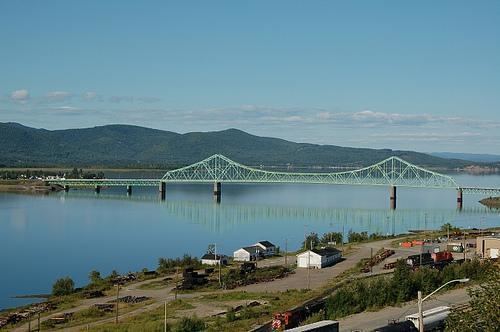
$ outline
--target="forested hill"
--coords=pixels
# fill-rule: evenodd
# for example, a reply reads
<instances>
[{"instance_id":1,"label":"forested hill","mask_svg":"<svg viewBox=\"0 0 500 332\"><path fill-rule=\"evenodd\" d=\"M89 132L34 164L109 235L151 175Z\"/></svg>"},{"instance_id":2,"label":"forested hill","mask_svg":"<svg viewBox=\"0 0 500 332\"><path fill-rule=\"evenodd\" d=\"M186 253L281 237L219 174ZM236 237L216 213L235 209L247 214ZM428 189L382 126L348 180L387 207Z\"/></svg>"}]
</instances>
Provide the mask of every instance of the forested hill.
<instances>
[{"instance_id":1,"label":"forested hill","mask_svg":"<svg viewBox=\"0 0 500 332\"><path fill-rule=\"evenodd\" d=\"M330 166L341 165L364 166L372 164L394 155L418 165L447 168L464 167L472 162L441 158L418 152L353 148L292 142L281 139L255 136L236 129L231 129L214 132L195 132L183 134L128 125L110 125L84 129L50 130L30 128L16 123L0 123L0 166L63 166L152 167L173 167L193 163L214 154L219 153L241 163L249 165L259 165Z\"/></svg>"}]
</instances>

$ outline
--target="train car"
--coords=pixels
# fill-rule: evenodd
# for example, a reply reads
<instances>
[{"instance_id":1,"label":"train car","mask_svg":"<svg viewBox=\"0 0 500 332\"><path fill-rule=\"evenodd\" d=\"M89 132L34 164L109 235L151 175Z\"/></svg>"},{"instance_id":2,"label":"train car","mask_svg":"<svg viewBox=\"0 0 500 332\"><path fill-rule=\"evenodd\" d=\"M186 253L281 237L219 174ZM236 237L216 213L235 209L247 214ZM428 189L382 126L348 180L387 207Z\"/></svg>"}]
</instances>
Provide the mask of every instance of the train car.
<instances>
[{"instance_id":1,"label":"train car","mask_svg":"<svg viewBox=\"0 0 500 332\"><path fill-rule=\"evenodd\" d=\"M446 319L450 312L450 307L446 306L440 306L424 311L423 314L423 318L424 330L427 331L440 330L444 327ZM414 326L418 329L419 328L418 313L406 316L406 320L412 322Z\"/></svg>"},{"instance_id":2,"label":"train car","mask_svg":"<svg viewBox=\"0 0 500 332\"><path fill-rule=\"evenodd\" d=\"M408 256L406 260L407 265L412 266L410 267L414 268L422 266L433 266L434 262L433 257L432 259L431 253L424 253L420 254L417 254ZM420 260L422 257L422 263Z\"/></svg>"}]
</instances>

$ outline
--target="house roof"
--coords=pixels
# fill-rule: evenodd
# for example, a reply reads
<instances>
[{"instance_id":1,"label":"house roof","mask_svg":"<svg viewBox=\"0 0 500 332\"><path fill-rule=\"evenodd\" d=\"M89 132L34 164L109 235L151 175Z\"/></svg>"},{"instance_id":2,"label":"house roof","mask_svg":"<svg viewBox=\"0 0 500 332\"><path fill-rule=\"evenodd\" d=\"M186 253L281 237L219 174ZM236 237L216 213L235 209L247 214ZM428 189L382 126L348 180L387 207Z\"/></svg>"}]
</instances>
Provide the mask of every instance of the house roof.
<instances>
[{"instance_id":1,"label":"house roof","mask_svg":"<svg viewBox=\"0 0 500 332\"><path fill-rule=\"evenodd\" d=\"M262 249L260 247L256 246L251 246L247 247L244 247L239 250L241 250L242 249L246 251L251 254L255 254L261 251Z\"/></svg>"},{"instance_id":2,"label":"house roof","mask_svg":"<svg viewBox=\"0 0 500 332\"><path fill-rule=\"evenodd\" d=\"M219 260L225 258L225 255L216 255L207 253L203 255L201 259L210 260Z\"/></svg>"},{"instance_id":3,"label":"house roof","mask_svg":"<svg viewBox=\"0 0 500 332\"><path fill-rule=\"evenodd\" d=\"M260 244L266 248L275 247L275 245L268 241L260 241L256 244Z\"/></svg>"},{"instance_id":4,"label":"house roof","mask_svg":"<svg viewBox=\"0 0 500 332\"><path fill-rule=\"evenodd\" d=\"M321 256L327 256L325 257L336 255L340 253L341 253L341 251L335 248L323 248L321 249L312 249L311 251Z\"/></svg>"}]
</instances>

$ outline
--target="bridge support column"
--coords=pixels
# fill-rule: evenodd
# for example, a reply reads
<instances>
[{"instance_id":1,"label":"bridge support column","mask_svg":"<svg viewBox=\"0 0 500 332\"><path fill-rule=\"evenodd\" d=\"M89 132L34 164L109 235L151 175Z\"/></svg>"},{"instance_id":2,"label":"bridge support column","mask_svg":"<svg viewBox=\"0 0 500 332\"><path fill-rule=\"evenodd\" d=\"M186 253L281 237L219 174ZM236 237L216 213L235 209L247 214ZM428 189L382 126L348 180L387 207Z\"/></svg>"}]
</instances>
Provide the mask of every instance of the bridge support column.
<instances>
[{"instance_id":1,"label":"bridge support column","mask_svg":"<svg viewBox=\"0 0 500 332\"><path fill-rule=\"evenodd\" d=\"M457 191L457 208L458 210L462 210L463 206L463 192L462 188L458 188Z\"/></svg>"},{"instance_id":2,"label":"bridge support column","mask_svg":"<svg viewBox=\"0 0 500 332\"><path fill-rule=\"evenodd\" d=\"M68 192L70 188L69 189L69 185L64 185L64 191L67 192Z\"/></svg>"},{"instance_id":3,"label":"bridge support column","mask_svg":"<svg viewBox=\"0 0 500 332\"><path fill-rule=\"evenodd\" d=\"M132 187L131 185L127 185L126 189L127 193L127 195L131 195L132 193Z\"/></svg>"},{"instance_id":4,"label":"bridge support column","mask_svg":"<svg viewBox=\"0 0 500 332\"><path fill-rule=\"evenodd\" d=\"M221 199L221 182L215 182L214 185L213 191L214 199L217 203L220 203Z\"/></svg>"},{"instance_id":5,"label":"bridge support column","mask_svg":"<svg viewBox=\"0 0 500 332\"><path fill-rule=\"evenodd\" d=\"M100 193L101 189L101 186L100 185L96 185L94 189L96 194Z\"/></svg>"},{"instance_id":6,"label":"bridge support column","mask_svg":"<svg viewBox=\"0 0 500 332\"><path fill-rule=\"evenodd\" d=\"M161 181L159 185L159 195L161 200L165 200L166 196L166 182Z\"/></svg>"},{"instance_id":7,"label":"bridge support column","mask_svg":"<svg viewBox=\"0 0 500 332\"><path fill-rule=\"evenodd\" d=\"M390 194L390 209L395 210L397 205L397 187L395 186L390 186L389 190Z\"/></svg>"}]
</instances>

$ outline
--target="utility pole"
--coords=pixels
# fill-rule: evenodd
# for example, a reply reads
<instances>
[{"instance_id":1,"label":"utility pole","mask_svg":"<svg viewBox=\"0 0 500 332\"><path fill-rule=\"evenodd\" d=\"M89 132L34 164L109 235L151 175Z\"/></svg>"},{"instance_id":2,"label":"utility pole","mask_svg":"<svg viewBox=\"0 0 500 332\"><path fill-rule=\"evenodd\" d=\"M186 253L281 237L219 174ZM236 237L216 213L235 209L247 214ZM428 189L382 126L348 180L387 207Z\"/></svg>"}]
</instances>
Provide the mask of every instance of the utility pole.
<instances>
[{"instance_id":1,"label":"utility pole","mask_svg":"<svg viewBox=\"0 0 500 332\"><path fill-rule=\"evenodd\" d=\"M422 267L423 246L423 241L422 241L420 253L419 264L419 269L423 268Z\"/></svg>"},{"instance_id":2,"label":"utility pole","mask_svg":"<svg viewBox=\"0 0 500 332\"><path fill-rule=\"evenodd\" d=\"M464 230L463 235L463 244L464 262L466 259L466 233Z\"/></svg>"},{"instance_id":3,"label":"utility pole","mask_svg":"<svg viewBox=\"0 0 500 332\"><path fill-rule=\"evenodd\" d=\"M117 282L117 288L116 305L116 309L115 324L118 324L119 306L119 288L120 286Z\"/></svg>"},{"instance_id":4,"label":"utility pole","mask_svg":"<svg viewBox=\"0 0 500 332\"><path fill-rule=\"evenodd\" d=\"M219 280L219 286L222 287L221 274L221 268L222 256L220 253L219 256L220 256L218 260L219 268L218 278Z\"/></svg>"},{"instance_id":5,"label":"utility pole","mask_svg":"<svg viewBox=\"0 0 500 332\"><path fill-rule=\"evenodd\" d=\"M373 247L370 247L370 253L371 251L370 258L370 272L372 275L373 271Z\"/></svg>"},{"instance_id":6,"label":"utility pole","mask_svg":"<svg viewBox=\"0 0 500 332\"><path fill-rule=\"evenodd\" d=\"M178 284L178 272L179 268L177 265L176 269L175 286L175 288L174 299L177 300Z\"/></svg>"},{"instance_id":7,"label":"utility pole","mask_svg":"<svg viewBox=\"0 0 500 332\"><path fill-rule=\"evenodd\" d=\"M217 258L217 245L218 244L214 243L214 258L219 266L218 275L219 288L220 286L221 288L221 260Z\"/></svg>"},{"instance_id":8,"label":"utility pole","mask_svg":"<svg viewBox=\"0 0 500 332\"><path fill-rule=\"evenodd\" d=\"M288 256L287 251L287 239L285 239L285 269L287 266L287 254Z\"/></svg>"},{"instance_id":9,"label":"utility pole","mask_svg":"<svg viewBox=\"0 0 500 332\"><path fill-rule=\"evenodd\" d=\"M165 301L164 306L164 332L167 332L167 301Z\"/></svg>"},{"instance_id":10,"label":"utility pole","mask_svg":"<svg viewBox=\"0 0 500 332\"><path fill-rule=\"evenodd\" d=\"M308 266L307 283L307 289L310 289L310 258L312 247L312 239L310 242L310 249L308 253Z\"/></svg>"},{"instance_id":11,"label":"utility pole","mask_svg":"<svg viewBox=\"0 0 500 332\"><path fill-rule=\"evenodd\" d=\"M418 318L419 332L423 332L424 330L423 323L423 319L422 302L423 302L422 297L422 292L420 291L418 291L418 310L419 316Z\"/></svg>"}]
</instances>

